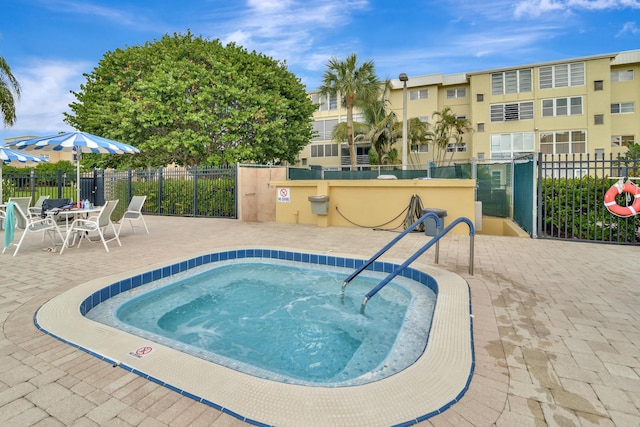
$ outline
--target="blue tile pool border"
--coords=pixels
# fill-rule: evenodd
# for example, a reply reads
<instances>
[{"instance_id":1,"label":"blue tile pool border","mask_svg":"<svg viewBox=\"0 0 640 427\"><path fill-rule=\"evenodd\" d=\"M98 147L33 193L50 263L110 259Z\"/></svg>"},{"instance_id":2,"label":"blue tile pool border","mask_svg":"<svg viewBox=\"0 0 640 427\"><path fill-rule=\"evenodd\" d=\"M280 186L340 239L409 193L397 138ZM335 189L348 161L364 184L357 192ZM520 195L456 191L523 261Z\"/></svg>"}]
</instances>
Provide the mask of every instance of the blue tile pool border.
<instances>
[{"instance_id":1,"label":"blue tile pool border","mask_svg":"<svg viewBox=\"0 0 640 427\"><path fill-rule=\"evenodd\" d=\"M330 266L337 267L355 268L363 265L365 261L351 258L304 253L280 250L260 249L238 249L202 255L167 266L139 274L112 284L92 294L83 301L80 306L80 312L84 316L93 308L99 304L119 294L157 280L172 276L206 264L212 264L220 261L246 259L272 259L297 262L305 264ZM437 296L437 282L429 275L421 271L407 267L398 275L420 283L430 288ZM375 261L365 270L390 274L398 265L394 263L379 261Z\"/></svg>"},{"instance_id":2,"label":"blue tile pool border","mask_svg":"<svg viewBox=\"0 0 640 427\"><path fill-rule=\"evenodd\" d=\"M166 278L193 268L222 261L240 259L272 259L299 262L304 264L323 265L336 267L357 268L365 264L364 260L351 258L281 250L276 250L264 249L241 249L218 252L202 255L149 271L115 282L95 292L83 300L79 307L80 313L84 316L97 305L116 295L160 279ZM37 320L38 310L34 315L34 324L42 332L110 364L114 367L119 367L176 392L180 394L221 411L249 424L264 427L270 426L259 421L247 418L215 403L176 387L125 364L110 359L49 332L39 325ZM471 316L470 330L471 344L471 366L466 383L458 395L452 400L438 409L411 420L396 424L391 427L401 427L414 425L441 413L459 401L468 390L475 367L475 352L473 342L473 316ZM397 275L408 278L429 287L437 296L438 292L438 285L435 279L425 272L408 267ZM365 269L376 272L393 273L398 264L380 261L375 261ZM468 289L469 295L469 311L472 315L471 306L470 289Z\"/></svg>"}]
</instances>

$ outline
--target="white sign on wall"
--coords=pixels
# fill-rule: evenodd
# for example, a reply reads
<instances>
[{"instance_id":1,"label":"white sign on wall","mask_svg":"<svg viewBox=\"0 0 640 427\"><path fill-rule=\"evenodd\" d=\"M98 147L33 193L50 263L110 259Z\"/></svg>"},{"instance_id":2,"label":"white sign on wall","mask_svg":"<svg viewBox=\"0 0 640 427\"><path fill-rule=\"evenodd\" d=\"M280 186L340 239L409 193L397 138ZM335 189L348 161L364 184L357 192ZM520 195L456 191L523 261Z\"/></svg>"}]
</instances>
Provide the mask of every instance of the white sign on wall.
<instances>
[{"instance_id":1,"label":"white sign on wall","mask_svg":"<svg viewBox=\"0 0 640 427\"><path fill-rule=\"evenodd\" d=\"M277 188L277 201L279 202L286 203L290 203L290 189L285 187L281 187Z\"/></svg>"}]
</instances>

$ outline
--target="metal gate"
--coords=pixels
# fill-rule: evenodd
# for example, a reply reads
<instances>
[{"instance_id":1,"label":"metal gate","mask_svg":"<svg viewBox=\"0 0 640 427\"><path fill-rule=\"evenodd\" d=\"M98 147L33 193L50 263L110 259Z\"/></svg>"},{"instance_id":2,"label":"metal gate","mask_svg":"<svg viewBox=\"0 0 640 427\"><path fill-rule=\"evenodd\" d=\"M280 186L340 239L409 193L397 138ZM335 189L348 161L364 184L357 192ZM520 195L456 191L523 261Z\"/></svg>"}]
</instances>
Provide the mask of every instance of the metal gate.
<instances>
[{"instance_id":1,"label":"metal gate","mask_svg":"<svg viewBox=\"0 0 640 427\"><path fill-rule=\"evenodd\" d=\"M537 223L538 238L563 239L607 243L640 245L640 215L623 218L611 214L604 205L604 193L620 179L640 176L640 159L633 157L593 155L588 154L555 156L540 154L538 158ZM618 201L621 204L627 203L621 196Z\"/></svg>"},{"instance_id":2,"label":"metal gate","mask_svg":"<svg viewBox=\"0 0 640 427\"><path fill-rule=\"evenodd\" d=\"M514 159L513 168L514 168L513 191L513 220L530 235L533 236L535 226L534 219L534 198L535 194L534 175L535 171L534 166L534 156L530 155L525 157Z\"/></svg>"}]
</instances>

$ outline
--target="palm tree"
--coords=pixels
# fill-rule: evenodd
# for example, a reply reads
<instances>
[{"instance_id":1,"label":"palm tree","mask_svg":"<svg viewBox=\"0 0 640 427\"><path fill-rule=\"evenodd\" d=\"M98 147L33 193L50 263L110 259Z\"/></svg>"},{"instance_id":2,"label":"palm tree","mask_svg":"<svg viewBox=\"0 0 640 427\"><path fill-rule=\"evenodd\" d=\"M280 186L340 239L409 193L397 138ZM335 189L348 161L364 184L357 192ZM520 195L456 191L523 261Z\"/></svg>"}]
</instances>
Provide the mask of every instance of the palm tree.
<instances>
[{"instance_id":1,"label":"palm tree","mask_svg":"<svg viewBox=\"0 0 640 427\"><path fill-rule=\"evenodd\" d=\"M9 66L3 57L0 56L0 110L2 114L5 127L14 125L16 119L15 108L15 98L20 98L20 87L18 82L13 75Z\"/></svg>"},{"instance_id":2,"label":"palm tree","mask_svg":"<svg viewBox=\"0 0 640 427\"><path fill-rule=\"evenodd\" d=\"M429 123L424 122L417 117L414 117L407 120L407 139L408 147L411 147L415 145L421 145L429 143L433 140L433 132L429 131ZM402 128L403 124L402 121L395 121L393 131L394 141L402 138Z\"/></svg>"},{"instance_id":3,"label":"palm tree","mask_svg":"<svg viewBox=\"0 0 640 427\"><path fill-rule=\"evenodd\" d=\"M436 161L440 162L444 161L449 144L453 144L454 148L448 163L450 163L455 152L455 147L461 143L464 133L473 131L470 122L466 119L458 118L449 107L445 107L442 111L433 113L433 117L437 119L432 128L433 130L429 133L429 138L437 150Z\"/></svg>"},{"instance_id":4,"label":"palm tree","mask_svg":"<svg viewBox=\"0 0 640 427\"><path fill-rule=\"evenodd\" d=\"M380 85L378 91L370 94L371 98L362 98L358 97L355 102L355 106L361 114L363 119L363 122L353 121L353 128L354 142L365 141L369 142L371 146L369 160L369 164L376 164L382 160L387 158L392 146L401 135L401 129L395 113L388 111L388 93L391 87L389 80ZM347 141L348 135L348 128L346 122L341 122L334 129L332 135L332 139L340 142ZM375 163L372 163L371 159L375 159ZM395 159L394 154L390 157Z\"/></svg>"},{"instance_id":5,"label":"palm tree","mask_svg":"<svg viewBox=\"0 0 640 427\"><path fill-rule=\"evenodd\" d=\"M362 65L358 65L357 54L350 54L343 62L334 57L330 59L327 65L327 69L323 75L322 84L319 90L321 95L335 95L340 94L343 104L347 111L347 141L349 149L351 168L354 170L357 164L354 142L353 110L356 103L356 99L371 99L374 93L377 94L379 89L379 83L376 75L373 61L366 61Z\"/></svg>"},{"instance_id":6,"label":"palm tree","mask_svg":"<svg viewBox=\"0 0 640 427\"><path fill-rule=\"evenodd\" d=\"M382 156L381 160L381 164L386 165L391 165L400 164L401 162L400 156L398 151L396 148L392 148Z\"/></svg>"},{"instance_id":7,"label":"palm tree","mask_svg":"<svg viewBox=\"0 0 640 427\"><path fill-rule=\"evenodd\" d=\"M378 159L382 159L395 142L399 135L397 131L397 118L395 114L388 109L389 105L388 94L391 88L391 83L387 79L379 88L377 92L370 94L372 98L366 99L358 99L356 105L361 112L367 129L364 138L371 143L371 147L376 151Z\"/></svg>"}]
</instances>

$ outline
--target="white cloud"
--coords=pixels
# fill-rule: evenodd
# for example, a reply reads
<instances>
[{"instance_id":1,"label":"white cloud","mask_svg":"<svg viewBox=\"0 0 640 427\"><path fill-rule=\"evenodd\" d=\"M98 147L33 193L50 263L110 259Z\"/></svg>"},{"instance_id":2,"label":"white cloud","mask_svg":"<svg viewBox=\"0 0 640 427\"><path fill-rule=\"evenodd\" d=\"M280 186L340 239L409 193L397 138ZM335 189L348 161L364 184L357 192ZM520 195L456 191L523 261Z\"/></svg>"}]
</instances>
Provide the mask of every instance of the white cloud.
<instances>
[{"instance_id":1,"label":"white cloud","mask_svg":"<svg viewBox=\"0 0 640 427\"><path fill-rule=\"evenodd\" d=\"M267 12L286 10L295 5L294 1L286 0L249 0L248 3L249 7L256 10Z\"/></svg>"},{"instance_id":2,"label":"white cloud","mask_svg":"<svg viewBox=\"0 0 640 427\"><path fill-rule=\"evenodd\" d=\"M516 17L529 16L536 17L548 13L565 9L565 5L560 2L552 0L543 0L533 1L525 0L517 4L514 13Z\"/></svg>"},{"instance_id":3,"label":"white cloud","mask_svg":"<svg viewBox=\"0 0 640 427\"><path fill-rule=\"evenodd\" d=\"M569 13L581 10L590 10L595 11L613 9L636 8L640 8L640 0L534 0L522 0L516 4L514 15L517 17L523 17L527 16L534 17L544 16L546 14L554 12L563 11Z\"/></svg>"},{"instance_id":4,"label":"white cloud","mask_svg":"<svg viewBox=\"0 0 640 427\"><path fill-rule=\"evenodd\" d=\"M164 26L164 24L153 20L154 15L153 11L142 8L145 6L134 2L130 2L123 7L123 2L118 2L119 7L101 5L91 1L65 0L39 0L40 6L50 10L52 15L74 15L77 19L88 20L100 23L108 23L117 27L124 27L133 28L138 31L144 29L148 31L157 31L159 27Z\"/></svg>"},{"instance_id":5,"label":"white cloud","mask_svg":"<svg viewBox=\"0 0 640 427\"><path fill-rule=\"evenodd\" d=\"M316 44L323 34L330 35L333 30L348 24L352 20L352 15L369 7L369 0L317 0L311 3L301 0L247 0L248 7L238 11L235 17L223 25L230 30L219 38L224 42L233 41L249 50L255 50L279 60L286 60L289 65L294 63L306 66L309 55L326 49ZM216 23L215 27L207 29L206 33L220 33L220 23ZM328 53L323 63L330 57Z\"/></svg>"},{"instance_id":6,"label":"white cloud","mask_svg":"<svg viewBox=\"0 0 640 427\"><path fill-rule=\"evenodd\" d=\"M246 31L239 30L227 35L224 39L220 40L223 44L227 44L232 42L238 45L242 46L246 46L251 44L251 36Z\"/></svg>"},{"instance_id":7,"label":"white cloud","mask_svg":"<svg viewBox=\"0 0 640 427\"><path fill-rule=\"evenodd\" d=\"M628 33L632 35L635 35L640 34L640 29L635 22L626 22L623 26L621 30L616 34L616 37L619 37L623 35Z\"/></svg>"},{"instance_id":8,"label":"white cloud","mask_svg":"<svg viewBox=\"0 0 640 427\"><path fill-rule=\"evenodd\" d=\"M34 62L25 67L18 67L12 71L21 85L21 97L16 104L16 123L11 129L12 134L29 134L44 135L61 131L71 130L70 126L63 122L63 112L70 112L69 104L76 100L74 96L70 91L78 91L85 80L83 73L92 66L85 62L44 61L46 62Z\"/></svg>"}]
</instances>

